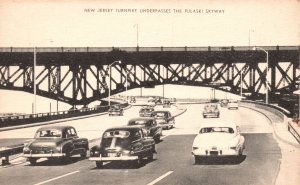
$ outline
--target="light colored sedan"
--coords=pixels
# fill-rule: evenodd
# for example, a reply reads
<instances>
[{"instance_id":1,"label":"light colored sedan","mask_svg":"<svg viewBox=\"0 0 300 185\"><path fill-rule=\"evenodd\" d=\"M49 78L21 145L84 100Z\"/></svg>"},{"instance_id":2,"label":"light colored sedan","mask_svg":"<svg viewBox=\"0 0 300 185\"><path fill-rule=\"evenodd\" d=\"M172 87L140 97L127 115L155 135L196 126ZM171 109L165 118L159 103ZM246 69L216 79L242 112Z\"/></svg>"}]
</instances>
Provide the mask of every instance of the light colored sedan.
<instances>
[{"instance_id":1,"label":"light colored sedan","mask_svg":"<svg viewBox=\"0 0 300 185\"><path fill-rule=\"evenodd\" d=\"M212 123L202 123L199 133L195 138L192 147L192 154L195 158L195 163L199 162L201 157L213 157L236 156L241 156L245 147L244 143L245 139L240 133L239 128L235 123L227 122L216 122Z\"/></svg>"}]
</instances>

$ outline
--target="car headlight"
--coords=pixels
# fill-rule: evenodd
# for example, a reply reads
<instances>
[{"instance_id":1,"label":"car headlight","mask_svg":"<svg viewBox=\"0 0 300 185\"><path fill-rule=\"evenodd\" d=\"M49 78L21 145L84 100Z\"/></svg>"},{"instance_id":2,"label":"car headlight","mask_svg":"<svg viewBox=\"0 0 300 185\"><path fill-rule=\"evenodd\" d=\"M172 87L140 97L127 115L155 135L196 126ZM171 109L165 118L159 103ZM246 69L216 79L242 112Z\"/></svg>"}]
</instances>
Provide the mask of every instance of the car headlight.
<instances>
[{"instance_id":1,"label":"car headlight","mask_svg":"<svg viewBox=\"0 0 300 185\"><path fill-rule=\"evenodd\" d=\"M63 151L62 150L61 147L56 147L56 151L59 152Z\"/></svg>"},{"instance_id":2,"label":"car headlight","mask_svg":"<svg viewBox=\"0 0 300 185\"><path fill-rule=\"evenodd\" d=\"M23 152L27 152L31 150L28 148L30 147L26 146L24 147L23 148Z\"/></svg>"}]
</instances>

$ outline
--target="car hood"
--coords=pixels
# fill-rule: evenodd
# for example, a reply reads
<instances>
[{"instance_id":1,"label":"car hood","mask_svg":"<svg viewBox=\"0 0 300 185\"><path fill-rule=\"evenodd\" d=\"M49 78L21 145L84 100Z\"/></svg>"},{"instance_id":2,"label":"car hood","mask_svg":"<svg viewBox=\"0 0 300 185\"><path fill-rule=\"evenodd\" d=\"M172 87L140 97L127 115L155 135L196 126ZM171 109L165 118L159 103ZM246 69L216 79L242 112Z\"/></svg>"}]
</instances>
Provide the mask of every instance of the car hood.
<instances>
[{"instance_id":1,"label":"car hood","mask_svg":"<svg viewBox=\"0 0 300 185\"><path fill-rule=\"evenodd\" d=\"M62 142L63 144L64 140L60 138L55 139L49 138L51 139L47 138L48 139L44 138L42 139L36 139L29 143L28 146L31 148L47 147L54 147L59 146Z\"/></svg>"},{"instance_id":2,"label":"car hood","mask_svg":"<svg viewBox=\"0 0 300 185\"><path fill-rule=\"evenodd\" d=\"M213 146L216 147L225 147L232 143L236 135L235 134L223 133L204 133L202 134L198 134L194 140L193 145L194 146L196 146L200 148L209 148Z\"/></svg>"}]
</instances>

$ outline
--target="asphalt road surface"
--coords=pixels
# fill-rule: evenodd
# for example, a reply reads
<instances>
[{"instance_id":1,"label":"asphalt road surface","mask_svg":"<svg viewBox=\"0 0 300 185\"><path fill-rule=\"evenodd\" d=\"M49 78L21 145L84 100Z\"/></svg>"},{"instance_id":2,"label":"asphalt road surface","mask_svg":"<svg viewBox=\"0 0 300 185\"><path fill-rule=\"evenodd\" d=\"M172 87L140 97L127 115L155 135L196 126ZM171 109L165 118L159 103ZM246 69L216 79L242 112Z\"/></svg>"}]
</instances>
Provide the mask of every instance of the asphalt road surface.
<instances>
[{"instance_id":1,"label":"asphalt road surface","mask_svg":"<svg viewBox=\"0 0 300 185\"><path fill-rule=\"evenodd\" d=\"M273 137L272 130L269 120L262 115L254 111L244 108L240 108L237 110L228 110L222 107L220 118L202 118L203 105L187 105L187 112L176 118L176 124L174 129L163 131L164 136L163 139L156 147L157 153L153 161L144 160L143 164L140 168L136 168L129 163L123 162L113 162L105 164L103 169L97 169L94 163L87 160L81 160L75 156L68 164L60 164L56 162L45 160L39 160L36 166L30 166L29 163L24 161L6 168L0 168L0 180L1 184L88 184L129 184L133 185L154 184L177 184L234 185L267 185L274 184L280 168L281 151L276 141ZM191 146L202 122L213 122L216 121L233 121L239 124L241 129L242 135L244 135L246 148L242 157L238 158L207 159L196 165L191 154ZM125 120L138 115L138 106L125 111L125 117L109 117L106 115L83 120L78 120L74 122L67 122L77 128L82 135L89 135L90 139L95 138L103 128L99 129L97 126L106 124L115 125L119 124ZM11 132L11 133L20 134L20 130ZM28 130L26 128L26 133L33 132ZM9 130L4 134L9 135Z\"/></svg>"}]
</instances>

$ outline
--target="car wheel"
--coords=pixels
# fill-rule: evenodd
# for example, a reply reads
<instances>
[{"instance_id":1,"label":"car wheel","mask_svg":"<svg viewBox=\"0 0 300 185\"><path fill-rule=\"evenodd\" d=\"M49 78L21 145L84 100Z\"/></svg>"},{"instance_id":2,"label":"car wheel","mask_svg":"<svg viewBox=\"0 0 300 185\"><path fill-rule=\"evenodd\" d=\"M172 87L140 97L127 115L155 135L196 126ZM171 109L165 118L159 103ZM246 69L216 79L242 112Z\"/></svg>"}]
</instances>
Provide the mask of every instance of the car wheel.
<instances>
[{"instance_id":1,"label":"car wheel","mask_svg":"<svg viewBox=\"0 0 300 185\"><path fill-rule=\"evenodd\" d=\"M87 154L87 150L85 149L83 149L82 153L80 155L81 158L84 159L86 158Z\"/></svg>"},{"instance_id":2,"label":"car wheel","mask_svg":"<svg viewBox=\"0 0 300 185\"><path fill-rule=\"evenodd\" d=\"M200 157L198 156L194 156L195 161L195 165L196 164L200 163Z\"/></svg>"},{"instance_id":3,"label":"car wheel","mask_svg":"<svg viewBox=\"0 0 300 185\"><path fill-rule=\"evenodd\" d=\"M154 155L152 151L151 150L151 154L147 157L148 161L152 161L154 157Z\"/></svg>"},{"instance_id":4,"label":"car wheel","mask_svg":"<svg viewBox=\"0 0 300 185\"><path fill-rule=\"evenodd\" d=\"M137 167L137 168L141 166L142 162L142 159L139 155L138 158L135 162L135 167Z\"/></svg>"},{"instance_id":5,"label":"car wheel","mask_svg":"<svg viewBox=\"0 0 300 185\"><path fill-rule=\"evenodd\" d=\"M37 159L33 158L29 158L28 160L32 166L36 165L36 163Z\"/></svg>"},{"instance_id":6,"label":"car wheel","mask_svg":"<svg viewBox=\"0 0 300 185\"><path fill-rule=\"evenodd\" d=\"M101 161L96 161L96 167L99 169L103 167L103 162Z\"/></svg>"},{"instance_id":7,"label":"car wheel","mask_svg":"<svg viewBox=\"0 0 300 185\"><path fill-rule=\"evenodd\" d=\"M240 148L238 154L240 156L244 155L243 154L243 150L244 149Z\"/></svg>"},{"instance_id":8,"label":"car wheel","mask_svg":"<svg viewBox=\"0 0 300 185\"><path fill-rule=\"evenodd\" d=\"M160 135L157 135L157 137L155 137L155 143L159 143L160 141Z\"/></svg>"}]
</instances>

